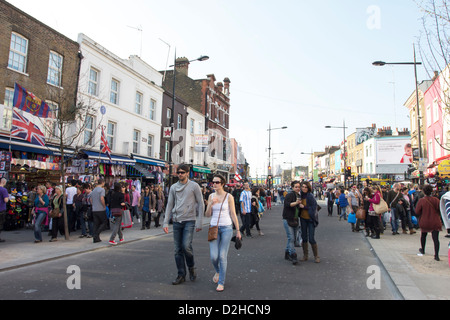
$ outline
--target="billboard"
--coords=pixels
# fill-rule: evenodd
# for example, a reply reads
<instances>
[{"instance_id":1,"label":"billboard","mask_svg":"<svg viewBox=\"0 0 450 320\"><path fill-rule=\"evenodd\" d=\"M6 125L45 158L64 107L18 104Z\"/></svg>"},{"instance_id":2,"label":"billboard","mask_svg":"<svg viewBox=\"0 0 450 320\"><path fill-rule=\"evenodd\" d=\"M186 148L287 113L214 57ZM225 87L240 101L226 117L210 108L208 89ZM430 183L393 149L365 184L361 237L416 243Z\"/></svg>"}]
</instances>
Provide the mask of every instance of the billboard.
<instances>
[{"instance_id":1,"label":"billboard","mask_svg":"<svg viewBox=\"0 0 450 320\"><path fill-rule=\"evenodd\" d=\"M356 145L358 145L372 138L376 135L376 128L372 127L368 128L357 128L356 130L356 134L355 139Z\"/></svg>"},{"instance_id":2,"label":"billboard","mask_svg":"<svg viewBox=\"0 0 450 320\"><path fill-rule=\"evenodd\" d=\"M413 161L413 152L410 139L378 139L376 145L376 155L377 160L376 165L411 164Z\"/></svg>"}]
</instances>

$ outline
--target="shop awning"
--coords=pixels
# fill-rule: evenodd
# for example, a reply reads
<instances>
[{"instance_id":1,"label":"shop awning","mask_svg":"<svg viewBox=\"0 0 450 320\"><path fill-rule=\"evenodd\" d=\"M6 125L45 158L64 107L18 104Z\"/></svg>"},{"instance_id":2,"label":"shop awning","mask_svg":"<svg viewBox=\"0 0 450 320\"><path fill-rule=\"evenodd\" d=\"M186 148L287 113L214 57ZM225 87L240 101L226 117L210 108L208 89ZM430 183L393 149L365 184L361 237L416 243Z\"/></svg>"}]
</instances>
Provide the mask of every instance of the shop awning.
<instances>
[{"instance_id":1,"label":"shop awning","mask_svg":"<svg viewBox=\"0 0 450 320\"><path fill-rule=\"evenodd\" d=\"M143 178L152 179L156 178L155 177L155 175L153 173L146 169L144 165L140 163L136 163L135 168L138 171L142 174Z\"/></svg>"},{"instance_id":2,"label":"shop awning","mask_svg":"<svg viewBox=\"0 0 450 320\"><path fill-rule=\"evenodd\" d=\"M193 170L194 172L205 173L209 173L207 174L211 173L211 169L207 167L195 166L193 166Z\"/></svg>"},{"instance_id":3,"label":"shop awning","mask_svg":"<svg viewBox=\"0 0 450 320\"><path fill-rule=\"evenodd\" d=\"M146 157L134 154L132 154L132 159L133 159L137 162L135 163L140 163L154 166L165 167L166 164L165 161L157 159Z\"/></svg>"},{"instance_id":4,"label":"shop awning","mask_svg":"<svg viewBox=\"0 0 450 320\"><path fill-rule=\"evenodd\" d=\"M32 153L50 155L56 156L61 155L60 151L58 146L50 145L44 146L35 145L23 140L15 139L11 139L11 143L10 142L9 137L0 136L0 149L9 150L10 144L11 144L11 150L14 151L28 152ZM68 155L73 153L73 150L65 148L65 154Z\"/></svg>"},{"instance_id":5,"label":"shop awning","mask_svg":"<svg viewBox=\"0 0 450 320\"><path fill-rule=\"evenodd\" d=\"M111 155L111 161L109 158L106 154L92 151L83 150L89 157L89 159L96 160L100 163L106 164L121 165L129 165L134 166L136 162L136 161L127 157L114 155Z\"/></svg>"}]
</instances>

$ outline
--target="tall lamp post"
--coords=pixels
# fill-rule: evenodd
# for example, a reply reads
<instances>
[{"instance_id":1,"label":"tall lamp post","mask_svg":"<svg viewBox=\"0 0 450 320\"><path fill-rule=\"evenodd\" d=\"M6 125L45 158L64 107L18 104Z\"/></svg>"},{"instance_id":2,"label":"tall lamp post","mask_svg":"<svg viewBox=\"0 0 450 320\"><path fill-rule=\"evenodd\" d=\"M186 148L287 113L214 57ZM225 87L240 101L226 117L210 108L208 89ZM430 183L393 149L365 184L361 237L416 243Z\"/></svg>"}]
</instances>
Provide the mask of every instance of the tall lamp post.
<instances>
[{"instance_id":1,"label":"tall lamp post","mask_svg":"<svg viewBox=\"0 0 450 320\"><path fill-rule=\"evenodd\" d=\"M311 179L314 184L314 153L312 149L310 153L301 152L302 155L309 155L311 156L311 160L310 165L311 163L311 168L307 168L310 169L311 169L311 175L312 173Z\"/></svg>"},{"instance_id":2,"label":"tall lamp post","mask_svg":"<svg viewBox=\"0 0 450 320\"><path fill-rule=\"evenodd\" d=\"M177 63L177 59L176 48L175 50L174 64L175 65L169 66L174 68L173 77L172 106L170 123L171 131L171 136L169 142L169 151L170 149L169 156L169 189L173 182L173 178L172 174L173 166L172 152L173 144L173 135L175 128L174 120L175 108L175 102L176 98L175 94L176 88L176 68L178 64ZM192 60L191 59L188 63L196 61L200 61L200 62L204 61L209 60L209 56L202 56L196 59ZM187 62L182 62L185 63Z\"/></svg>"},{"instance_id":3,"label":"tall lamp post","mask_svg":"<svg viewBox=\"0 0 450 320\"><path fill-rule=\"evenodd\" d=\"M421 124L420 120L419 101L418 81L417 72L417 65L422 65L422 62L417 62L416 57L416 53L415 46L413 43L414 55L414 62L391 62L377 61L373 62L374 66L397 65L413 65L414 67L415 80L416 96L416 102L417 124L417 131L419 150L419 158L421 159L423 158L423 154L421 136ZM419 182L422 183L423 173L419 166L419 171L420 175L419 178Z\"/></svg>"},{"instance_id":4,"label":"tall lamp post","mask_svg":"<svg viewBox=\"0 0 450 320\"><path fill-rule=\"evenodd\" d=\"M343 156L344 164L344 169L345 171L347 166L346 164L346 160L347 156L346 151L346 129L348 129L346 126L345 121L344 119L343 124L343 126L342 127L336 126L325 126L326 129L334 128L343 129L344 139L344 152ZM347 181L345 173L344 174L344 178L345 176L344 182L344 186L348 185L347 184ZM341 170L342 172L342 169Z\"/></svg>"},{"instance_id":5,"label":"tall lamp post","mask_svg":"<svg viewBox=\"0 0 450 320\"><path fill-rule=\"evenodd\" d=\"M271 127L271 123L269 123L269 130L268 128L269 136L269 158L268 175L268 180L269 188L271 188L272 184L272 179L269 179L269 175L270 177L272 175L271 164L271 132L275 130L284 130L288 128L287 126L284 126L280 128L273 128Z\"/></svg>"}]
</instances>

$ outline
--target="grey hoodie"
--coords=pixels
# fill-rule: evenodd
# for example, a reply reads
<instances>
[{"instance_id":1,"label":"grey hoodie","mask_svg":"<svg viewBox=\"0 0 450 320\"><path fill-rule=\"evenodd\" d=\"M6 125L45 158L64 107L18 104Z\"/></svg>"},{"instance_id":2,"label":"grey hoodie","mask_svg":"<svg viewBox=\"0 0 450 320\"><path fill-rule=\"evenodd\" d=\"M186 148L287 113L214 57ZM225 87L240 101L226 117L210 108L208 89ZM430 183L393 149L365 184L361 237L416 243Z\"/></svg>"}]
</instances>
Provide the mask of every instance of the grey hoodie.
<instances>
[{"instance_id":1,"label":"grey hoodie","mask_svg":"<svg viewBox=\"0 0 450 320\"><path fill-rule=\"evenodd\" d=\"M202 227L204 210L203 196L199 185L193 181L187 180L189 181L185 184L178 182L170 188L163 227L168 227L168 224L171 217L174 222L196 221L196 229L201 229Z\"/></svg>"}]
</instances>

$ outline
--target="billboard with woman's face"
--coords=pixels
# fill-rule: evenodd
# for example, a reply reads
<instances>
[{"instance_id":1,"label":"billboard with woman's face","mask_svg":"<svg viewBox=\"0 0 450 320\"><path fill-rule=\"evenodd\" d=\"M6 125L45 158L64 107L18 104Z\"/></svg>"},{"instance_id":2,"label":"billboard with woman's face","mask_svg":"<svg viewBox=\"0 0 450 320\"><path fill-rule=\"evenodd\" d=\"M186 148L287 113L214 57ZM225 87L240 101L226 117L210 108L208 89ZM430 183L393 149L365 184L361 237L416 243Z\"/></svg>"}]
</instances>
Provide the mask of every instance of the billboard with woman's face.
<instances>
[{"instance_id":1,"label":"billboard with woman's face","mask_svg":"<svg viewBox=\"0 0 450 320\"><path fill-rule=\"evenodd\" d=\"M378 139L377 142L377 165L392 164L411 164L413 161L413 151L410 139Z\"/></svg>"}]
</instances>

